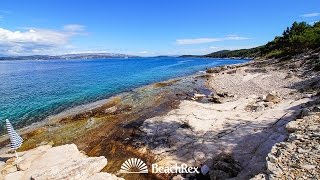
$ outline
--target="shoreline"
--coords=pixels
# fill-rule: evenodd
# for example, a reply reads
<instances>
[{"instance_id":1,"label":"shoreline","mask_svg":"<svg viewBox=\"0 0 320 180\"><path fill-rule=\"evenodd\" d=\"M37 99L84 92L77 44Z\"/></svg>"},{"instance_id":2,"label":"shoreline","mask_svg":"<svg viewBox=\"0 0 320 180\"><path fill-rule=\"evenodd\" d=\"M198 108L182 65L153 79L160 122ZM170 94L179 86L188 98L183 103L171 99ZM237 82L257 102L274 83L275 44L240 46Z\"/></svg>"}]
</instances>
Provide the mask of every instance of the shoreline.
<instances>
[{"instance_id":1,"label":"shoreline","mask_svg":"<svg viewBox=\"0 0 320 180\"><path fill-rule=\"evenodd\" d=\"M87 104L83 106L78 106L49 117L45 120L18 130L22 132L22 136L25 141L19 151L23 151L34 148L40 145L49 144L53 144L57 146L69 143L75 143L81 151L85 151L88 156L98 156L102 155L108 157L109 165L103 170L115 172L117 169L117 165L128 157L136 156L140 157L146 161L153 162L151 155L145 156L135 149L135 146L127 144L126 136L130 137L137 132L135 122L139 123L143 119L167 113L170 109L175 109L182 99L191 98L196 91L202 92L206 89L205 85L206 75L198 71L198 72L191 75L170 79L166 81L158 82L136 88L128 92L121 93L106 99ZM109 155L100 150L96 150L96 146L101 136L97 134L92 135L96 129L110 130L109 139L116 139L121 138L123 140L108 142L107 146L111 146L110 148L117 148L121 152L112 152L116 155ZM8 137L5 135L0 138L0 146L5 147L8 143ZM123 134L120 137L117 135L120 130ZM123 132L124 129L130 129L129 132ZM120 153L125 149L125 155ZM87 147L92 143L96 145ZM92 134L91 139L88 134ZM2 152L7 149L3 148ZM79 138L80 135L83 139Z\"/></svg>"},{"instance_id":2,"label":"shoreline","mask_svg":"<svg viewBox=\"0 0 320 180\"><path fill-rule=\"evenodd\" d=\"M147 119L140 127L143 135L141 139L156 157L158 163L166 167L178 163L187 163L192 166L200 166L204 164L210 168L210 172L206 176L212 179L225 179L229 178L248 179L264 173L260 178L273 176L271 172L276 171L274 166L269 167L267 163L266 158L273 146L286 140L289 136L285 125L312 111L308 106L319 102L320 77L318 72L311 70L309 60L305 57L290 63L275 59L257 60L245 65L240 65L236 67L212 69L212 77L207 81L208 86L215 90L213 97L198 95L198 97L209 98L215 102L207 104L195 101L183 100L178 108L169 112L165 115ZM184 177L195 178L197 175L177 175L177 179ZM319 112L316 106L314 112Z\"/></svg>"},{"instance_id":3,"label":"shoreline","mask_svg":"<svg viewBox=\"0 0 320 180\"><path fill-rule=\"evenodd\" d=\"M68 107L60 112L56 113L57 114L52 114L37 122L34 122L21 128L15 129L19 132L24 134L29 132L35 129L45 125L52 122L53 124L55 119L64 118L62 117L75 115L84 111L87 111L91 109L97 108L108 102L111 99L115 97L123 96L129 93L131 93L140 89L141 89L153 86L155 84L160 83L164 83L172 81L179 80L187 78L192 78L206 74L206 70L209 68L205 68L205 69L188 74L190 75L185 75L173 78L170 78L166 80L149 83L144 85L131 88L118 93L116 93L100 100L84 103L80 103L79 105ZM214 67L212 68L216 68L228 66L234 66L242 64L246 64L254 59L242 59L238 58L239 60L243 60L248 61L243 63L238 63L230 65L223 65ZM0 135L0 143L6 139L6 132L3 133L5 134ZM232 58L207 58L210 59L234 59Z\"/></svg>"},{"instance_id":4,"label":"shoreline","mask_svg":"<svg viewBox=\"0 0 320 180\"><path fill-rule=\"evenodd\" d=\"M273 144L286 140L287 134L283 127L294 118L300 111L304 104L314 100L313 96L299 91L309 87L312 82L310 77L320 77L316 74L309 76L303 68L293 73L276 60L257 60L244 63L217 67L209 70L205 73L172 79L136 88L128 93L122 93L107 99L81 106L59 114L52 118L44 125L32 128L22 136L27 140L19 150L27 150L45 144L57 146L70 143L74 143L89 156L105 156L110 163L102 170L127 178L168 179L174 175L156 175L152 174L131 176L118 174L118 169L123 161L131 157L140 158L148 164L157 163L164 166L168 166L173 163L187 163L191 166L199 166L203 163L212 166L212 162L228 161L234 170L227 176L247 178L259 173L265 168L265 158ZM271 95L272 99L267 100ZM249 164L257 164L253 166Z\"/></svg>"},{"instance_id":5,"label":"shoreline","mask_svg":"<svg viewBox=\"0 0 320 180\"><path fill-rule=\"evenodd\" d=\"M196 78L197 76L201 76L206 74L205 69L200 71L193 73L189 75L173 78L171 78L167 80L156 82L132 88L132 89L117 93L106 98L99 100L82 104L74 106L72 106L56 114L50 115L48 116L44 119L38 122L34 122L31 124L21 128L15 130L17 131L24 134L30 131L35 130L35 128L40 128L40 127L51 123L55 123L55 120L61 119L66 117L69 116L73 116L78 114L82 112L89 111L93 109L98 108L109 102L114 98L118 97L122 97L136 91L154 86L154 85L163 83L164 84L176 81L179 81L183 79L190 78ZM8 135L6 133L0 136L0 142L5 141L3 140L7 137L3 137ZM242 64L244 63L239 63ZM216 66L219 67L221 66Z\"/></svg>"}]
</instances>

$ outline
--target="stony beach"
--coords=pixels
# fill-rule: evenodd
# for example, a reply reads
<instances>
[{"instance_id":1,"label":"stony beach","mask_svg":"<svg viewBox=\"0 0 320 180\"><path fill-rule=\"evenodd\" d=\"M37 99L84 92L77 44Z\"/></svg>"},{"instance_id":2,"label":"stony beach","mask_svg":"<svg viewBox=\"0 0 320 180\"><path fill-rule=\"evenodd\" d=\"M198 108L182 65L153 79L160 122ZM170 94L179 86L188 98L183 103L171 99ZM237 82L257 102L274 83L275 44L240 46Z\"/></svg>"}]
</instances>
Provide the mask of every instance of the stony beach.
<instances>
[{"instance_id":1,"label":"stony beach","mask_svg":"<svg viewBox=\"0 0 320 180\"><path fill-rule=\"evenodd\" d=\"M186 163L190 166L208 166L210 170L207 174L201 176L202 179L225 179L229 178L240 179L276 179L287 178L290 173L291 178L319 178L319 102L320 77L318 72L312 70L312 64L307 62L312 58L319 58L319 52L312 52L294 57L294 61L286 62L276 59L257 59L244 64L207 69L207 73L176 79L147 86L111 98L96 104L69 111L50 118L46 122L32 128L21 130L25 142L19 151L26 151L41 146L50 149L52 145L58 147L62 145L74 143L88 157L103 156L108 159L106 166L96 170L90 176L101 171L113 174L124 179L170 179L199 178L199 175L191 174L145 174L128 176L118 172L121 165L126 159L133 157L141 158L148 164L156 163L165 166L169 166L175 163ZM0 167L3 178L9 176L22 170L17 169L10 171L6 170L9 160L8 149L3 148L1 158L3 162ZM0 147L5 147L9 142L4 136ZM27 169L28 173L32 171Z\"/></svg>"},{"instance_id":2,"label":"stony beach","mask_svg":"<svg viewBox=\"0 0 320 180\"><path fill-rule=\"evenodd\" d=\"M263 64L271 60L253 61L245 65L235 66L227 68L213 69L211 76L207 82L207 86L215 91L214 95L206 96L197 94L194 101L186 100L181 102L178 108L171 111L163 116L147 119L140 129L147 134L145 142L157 156L160 163L167 166L176 162L187 162L194 166L206 165L212 169L206 177L213 179L225 179L230 178L247 179L267 169L266 157L274 145L288 139L287 123L296 120L305 110L308 103L317 102L319 98L315 89L319 88L319 74L313 74L297 64L293 71L278 65ZM314 170L318 168L315 155L313 164ZM208 102L215 103L202 103L206 97ZM319 127L315 126L316 131L319 131ZM319 148L316 142L314 148ZM273 177L272 171L267 171ZM310 177L315 177L317 173L315 173ZM268 178L268 174L262 177ZM320 118L316 115L315 120ZM202 98L200 102L195 101Z\"/></svg>"}]
</instances>

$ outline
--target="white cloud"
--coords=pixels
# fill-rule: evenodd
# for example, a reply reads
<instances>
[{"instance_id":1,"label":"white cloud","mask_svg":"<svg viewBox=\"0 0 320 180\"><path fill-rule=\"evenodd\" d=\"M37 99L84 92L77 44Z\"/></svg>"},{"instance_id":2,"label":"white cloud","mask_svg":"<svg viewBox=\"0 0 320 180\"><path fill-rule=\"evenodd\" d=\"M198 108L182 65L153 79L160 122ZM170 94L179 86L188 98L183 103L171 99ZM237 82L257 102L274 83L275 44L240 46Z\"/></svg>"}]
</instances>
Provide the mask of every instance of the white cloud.
<instances>
[{"instance_id":1,"label":"white cloud","mask_svg":"<svg viewBox=\"0 0 320 180\"><path fill-rule=\"evenodd\" d=\"M22 31L13 31L8 29L0 28L0 54L45 54L52 53L57 50L57 52L61 48L68 45L68 43L71 37L81 34L81 32L84 32L84 26L78 25L67 25L61 30L57 30L34 28L30 28L26 30Z\"/></svg>"},{"instance_id":2,"label":"white cloud","mask_svg":"<svg viewBox=\"0 0 320 180\"><path fill-rule=\"evenodd\" d=\"M238 36L239 35L228 35L227 37L222 40L245 40L250 39L250 38Z\"/></svg>"},{"instance_id":3,"label":"white cloud","mask_svg":"<svg viewBox=\"0 0 320 180\"><path fill-rule=\"evenodd\" d=\"M312 17L316 17L320 16L320 13L307 13L309 14L305 14L301 15L301 17L308 18Z\"/></svg>"},{"instance_id":4,"label":"white cloud","mask_svg":"<svg viewBox=\"0 0 320 180\"><path fill-rule=\"evenodd\" d=\"M23 31L12 31L2 28L0 28L0 42L3 43L9 43L7 44L14 43L32 43L36 44L53 45L64 44L66 43L69 36L68 33L50 30L42 29L30 29L26 31L22 32Z\"/></svg>"},{"instance_id":5,"label":"white cloud","mask_svg":"<svg viewBox=\"0 0 320 180\"><path fill-rule=\"evenodd\" d=\"M243 37L235 35L229 35L223 38L202 38L186 39L177 39L176 42L179 45L185 45L200 44L216 42L231 40L245 40L250 38L244 37Z\"/></svg>"}]
</instances>

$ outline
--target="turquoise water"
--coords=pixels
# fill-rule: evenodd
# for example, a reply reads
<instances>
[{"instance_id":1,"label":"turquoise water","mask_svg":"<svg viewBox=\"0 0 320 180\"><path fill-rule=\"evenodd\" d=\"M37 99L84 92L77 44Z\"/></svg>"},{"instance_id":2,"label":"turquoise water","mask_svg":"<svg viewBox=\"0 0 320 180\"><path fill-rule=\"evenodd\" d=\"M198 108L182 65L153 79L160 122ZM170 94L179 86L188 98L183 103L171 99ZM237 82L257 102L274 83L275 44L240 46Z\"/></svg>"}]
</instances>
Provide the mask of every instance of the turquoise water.
<instances>
[{"instance_id":1,"label":"turquoise water","mask_svg":"<svg viewBox=\"0 0 320 180\"><path fill-rule=\"evenodd\" d=\"M32 60L28 61L0 61L0 121L2 125L0 131L2 133L4 126L4 120L7 118L13 122L16 126L21 127L42 120L49 115L55 114L71 107L86 103L103 99L115 94L140 86L181 76L189 75L206 68L220 65L240 63L245 62L245 60L239 60L188 58L130 58L128 59L108 59L86 60L50 60L36 61Z\"/></svg>"}]
</instances>

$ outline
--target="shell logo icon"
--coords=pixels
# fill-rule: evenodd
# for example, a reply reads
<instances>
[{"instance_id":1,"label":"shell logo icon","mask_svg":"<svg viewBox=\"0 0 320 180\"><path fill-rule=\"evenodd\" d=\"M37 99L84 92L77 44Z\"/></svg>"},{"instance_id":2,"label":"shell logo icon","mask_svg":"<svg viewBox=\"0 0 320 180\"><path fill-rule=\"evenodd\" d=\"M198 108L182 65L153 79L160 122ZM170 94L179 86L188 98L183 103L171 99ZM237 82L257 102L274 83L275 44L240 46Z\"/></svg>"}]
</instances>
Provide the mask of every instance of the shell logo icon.
<instances>
[{"instance_id":1,"label":"shell logo icon","mask_svg":"<svg viewBox=\"0 0 320 180\"><path fill-rule=\"evenodd\" d=\"M119 172L122 173L148 173L148 168L146 164L140 159L136 158L131 158L127 160L122 164Z\"/></svg>"}]
</instances>

